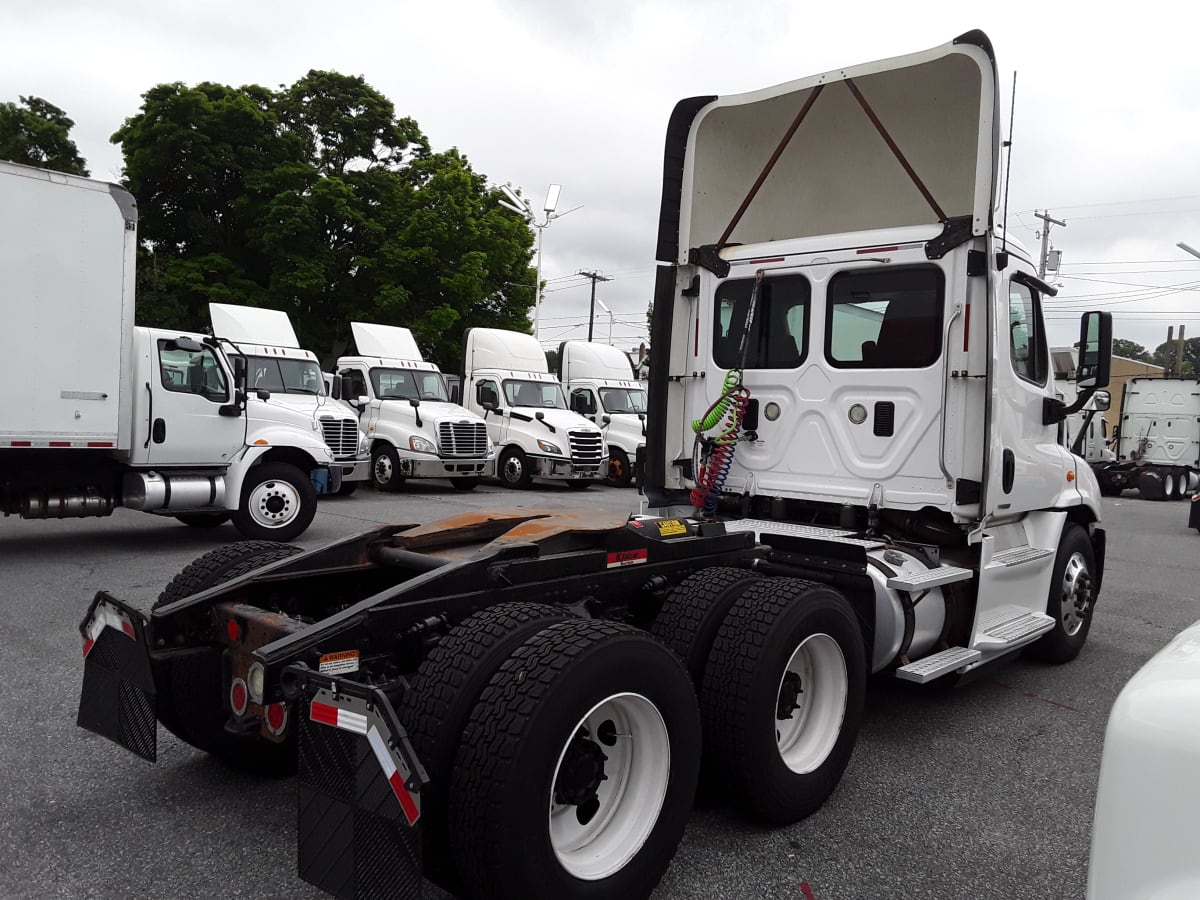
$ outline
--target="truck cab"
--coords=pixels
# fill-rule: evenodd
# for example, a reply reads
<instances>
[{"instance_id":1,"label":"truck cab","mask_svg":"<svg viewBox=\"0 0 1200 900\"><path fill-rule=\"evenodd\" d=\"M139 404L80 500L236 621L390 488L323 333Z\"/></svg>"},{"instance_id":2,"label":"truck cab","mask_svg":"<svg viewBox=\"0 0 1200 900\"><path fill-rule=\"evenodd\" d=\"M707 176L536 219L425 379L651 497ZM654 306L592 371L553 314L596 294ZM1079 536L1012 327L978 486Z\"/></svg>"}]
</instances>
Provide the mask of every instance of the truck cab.
<instances>
[{"instance_id":1,"label":"truck cab","mask_svg":"<svg viewBox=\"0 0 1200 900\"><path fill-rule=\"evenodd\" d=\"M571 409L600 425L609 451L606 480L611 486L624 487L631 483L633 476L633 464L645 442L647 406L645 386L634 380L632 365L625 353L615 347L586 341L567 341L559 346L559 375L566 391Z\"/></svg>"},{"instance_id":2,"label":"truck cab","mask_svg":"<svg viewBox=\"0 0 1200 900\"><path fill-rule=\"evenodd\" d=\"M582 489L605 477L608 454L603 434L596 423L569 409L561 383L550 373L546 357L537 340L530 335L498 329L472 328L466 334L463 381L465 406L485 417L491 438L499 447L497 475L507 487L529 488L534 478L565 482L569 488Z\"/></svg>"},{"instance_id":3,"label":"truck cab","mask_svg":"<svg viewBox=\"0 0 1200 900\"><path fill-rule=\"evenodd\" d=\"M879 621L911 618L895 589L909 581L899 570L918 558L950 566L940 600L922 600L929 622L876 628L872 668L916 681L967 670L1048 636L1060 657L1081 647L1103 560L1100 493L1091 469L1059 441L1059 423L1107 382L1112 323L1098 312L1081 320L1081 396L1069 407L1056 397L1042 308L1055 289L1041 280L1029 252L1003 230L1000 210L998 92L991 45L980 31L925 52L858 66L742 95L697 97L678 103L668 130L653 325L646 488L651 508L674 514L740 518L761 535L823 525L879 544L867 551L869 575L877 563L893 574L876 580ZM1068 606L1051 583L1077 553L1088 559L1088 591L1074 585Z\"/></svg>"},{"instance_id":4,"label":"truck cab","mask_svg":"<svg viewBox=\"0 0 1200 900\"><path fill-rule=\"evenodd\" d=\"M370 461L365 434L360 431L354 411L332 398L326 390L319 363L312 352L301 348L287 313L277 310L209 303L213 334L224 342L228 353L245 357L247 368L247 413L251 420L265 422L287 422L318 431L330 449L342 473L338 493L349 494L368 478Z\"/></svg>"},{"instance_id":5,"label":"truck cab","mask_svg":"<svg viewBox=\"0 0 1200 900\"><path fill-rule=\"evenodd\" d=\"M409 328L352 322L352 329L359 355L343 357L337 361L337 373L344 386L344 397L357 409L369 440L372 483L381 491L398 491L407 478L446 478L459 490L472 490L482 479L496 474L496 452L483 418L451 401L449 389L437 365L424 360Z\"/></svg>"}]
</instances>

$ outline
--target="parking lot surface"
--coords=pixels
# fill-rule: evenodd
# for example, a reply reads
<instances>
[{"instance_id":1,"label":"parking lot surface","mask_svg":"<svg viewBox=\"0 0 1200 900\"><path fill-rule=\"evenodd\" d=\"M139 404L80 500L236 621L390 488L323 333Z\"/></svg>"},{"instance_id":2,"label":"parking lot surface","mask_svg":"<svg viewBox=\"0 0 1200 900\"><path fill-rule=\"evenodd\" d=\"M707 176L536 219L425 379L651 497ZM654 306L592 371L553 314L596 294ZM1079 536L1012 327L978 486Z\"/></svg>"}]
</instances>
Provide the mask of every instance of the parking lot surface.
<instances>
[{"instance_id":1,"label":"parking lot surface","mask_svg":"<svg viewBox=\"0 0 1200 900\"><path fill-rule=\"evenodd\" d=\"M1127 678L1174 634L1200 617L1199 536L1187 527L1188 504L1105 499L1108 551L1104 585L1088 644L1076 662L1054 667L1017 658L949 691L909 688L889 681L872 685L856 751L840 787L821 811L790 828L766 829L747 824L726 808L698 808L656 898L763 898L831 900L1082 897L1104 725L1111 703ZM295 788L292 780L259 780L232 770L159 730L159 763L150 765L74 725L82 667L77 626L95 590L103 589L146 610L172 576L201 553L238 537L232 526L196 531L169 520L122 510L108 519L45 521L0 520L0 797L0 897L321 898L295 876ZM486 485L471 493L410 482L403 493L323 499L316 521L297 543L309 549L383 523L428 522L471 509L537 508L576 511L639 511L637 492L596 487L582 493L554 487L518 493Z\"/></svg>"}]
</instances>

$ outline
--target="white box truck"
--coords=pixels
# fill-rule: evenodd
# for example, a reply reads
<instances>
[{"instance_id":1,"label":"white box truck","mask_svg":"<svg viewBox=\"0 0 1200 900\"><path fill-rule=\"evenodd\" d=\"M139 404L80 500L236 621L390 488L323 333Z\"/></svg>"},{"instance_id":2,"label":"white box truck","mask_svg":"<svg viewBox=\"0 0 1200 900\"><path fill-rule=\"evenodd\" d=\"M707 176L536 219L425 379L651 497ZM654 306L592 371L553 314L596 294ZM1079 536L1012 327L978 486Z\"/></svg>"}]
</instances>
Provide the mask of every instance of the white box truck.
<instances>
[{"instance_id":1,"label":"white box truck","mask_svg":"<svg viewBox=\"0 0 1200 900\"><path fill-rule=\"evenodd\" d=\"M1122 399L1117 438L1116 461L1098 463L1095 467L1101 490L1106 495L1117 496L1128 488L1136 488L1142 498L1153 500L1181 500L1196 490L1200 469L1200 379L1176 377L1134 377L1126 383Z\"/></svg>"},{"instance_id":2,"label":"white box truck","mask_svg":"<svg viewBox=\"0 0 1200 900\"><path fill-rule=\"evenodd\" d=\"M465 339L464 374L464 406L486 418L490 436L499 448L497 474L506 487L529 488L534 478L564 482L569 488L584 489L604 477L608 454L600 427L568 408L560 382L549 372L548 361L538 341L531 335L499 329L470 328Z\"/></svg>"},{"instance_id":3,"label":"white box truck","mask_svg":"<svg viewBox=\"0 0 1200 900\"><path fill-rule=\"evenodd\" d=\"M606 482L615 487L628 487L634 476L633 464L645 442L647 406L646 387L635 380L631 362L624 352L613 346L585 341L565 341L559 347L559 377L567 393L570 408L601 427L608 450Z\"/></svg>"},{"instance_id":4,"label":"white box truck","mask_svg":"<svg viewBox=\"0 0 1200 900\"><path fill-rule=\"evenodd\" d=\"M406 479L445 478L458 490L472 490L482 479L496 474L496 451L482 417L451 401L446 381L435 363L425 361L409 328L353 322L351 326L358 354L337 359L338 392L357 409L369 443L370 477L375 487L382 491L398 491Z\"/></svg>"},{"instance_id":5,"label":"white box truck","mask_svg":"<svg viewBox=\"0 0 1200 900\"><path fill-rule=\"evenodd\" d=\"M221 342L228 355L245 356L248 372L248 411L251 418L260 421L276 420L319 431L341 471L340 495L349 495L369 477L370 457L365 433L361 430L356 410L327 393L323 374L315 354L301 348L288 314L284 311L226 304L210 303L209 308L213 333Z\"/></svg>"},{"instance_id":6,"label":"white box truck","mask_svg":"<svg viewBox=\"0 0 1200 900\"><path fill-rule=\"evenodd\" d=\"M245 537L288 541L303 532L314 517L317 490L337 489L341 473L318 429L248 416L244 364L225 355L215 338L133 326L137 208L131 194L116 185L0 162L0 273L8 322L0 337L0 357L6 375L0 382L0 506L5 514L31 518L107 516L119 505L173 517L198 528L232 520Z\"/></svg>"},{"instance_id":7,"label":"white box truck","mask_svg":"<svg viewBox=\"0 0 1200 900\"><path fill-rule=\"evenodd\" d=\"M100 591L80 628L87 648L79 723L153 760L156 718L186 741L237 762L299 764L298 865L300 876L340 896L419 897L424 874L468 896L526 900L618 900L651 895L683 834L698 782L755 821L782 827L814 813L835 791L855 748L870 677L944 682L1024 650L1061 664L1083 650L1101 588L1105 545L1099 490L1090 468L1059 443L1058 425L1109 379L1111 317L1091 311L1081 319L1080 398L1069 406L1054 397L1042 304L1055 290L1038 278L1031 256L998 229L999 98L994 54L986 36L975 30L921 53L843 68L742 95L696 97L678 103L667 127L644 489L656 516L548 515L532 510L462 516L414 528L383 528L316 551L206 561L204 583L177 577L151 615ZM577 431L534 339L473 329L467 346L467 397L512 431L558 445ZM156 715L122 720L121 701L139 697ZM594 463L604 458L598 428L580 419ZM576 463L539 448L569 478ZM278 615L280 593L304 618ZM253 639L231 641L228 622Z\"/></svg>"}]
</instances>

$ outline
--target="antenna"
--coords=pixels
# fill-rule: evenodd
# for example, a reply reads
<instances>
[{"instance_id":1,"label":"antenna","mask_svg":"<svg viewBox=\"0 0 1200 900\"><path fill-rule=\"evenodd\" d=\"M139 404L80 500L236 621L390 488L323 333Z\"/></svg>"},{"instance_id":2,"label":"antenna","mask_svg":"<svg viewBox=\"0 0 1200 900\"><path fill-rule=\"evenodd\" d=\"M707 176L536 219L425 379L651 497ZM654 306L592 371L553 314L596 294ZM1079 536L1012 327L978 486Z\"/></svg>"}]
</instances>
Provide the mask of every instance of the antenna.
<instances>
[{"instance_id":1,"label":"antenna","mask_svg":"<svg viewBox=\"0 0 1200 900\"><path fill-rule=\"evenodd\" d=\"M1006 253L1008 199L1011 165L1013 131L1015 116L1015 99L1017 72L1014 71L1011 103L1010 104L1010 122L1009 139L1003 145L1009 149L1006 162L1003 219L1003 232L1001 253Z\"/></svg>"}]
</instances>

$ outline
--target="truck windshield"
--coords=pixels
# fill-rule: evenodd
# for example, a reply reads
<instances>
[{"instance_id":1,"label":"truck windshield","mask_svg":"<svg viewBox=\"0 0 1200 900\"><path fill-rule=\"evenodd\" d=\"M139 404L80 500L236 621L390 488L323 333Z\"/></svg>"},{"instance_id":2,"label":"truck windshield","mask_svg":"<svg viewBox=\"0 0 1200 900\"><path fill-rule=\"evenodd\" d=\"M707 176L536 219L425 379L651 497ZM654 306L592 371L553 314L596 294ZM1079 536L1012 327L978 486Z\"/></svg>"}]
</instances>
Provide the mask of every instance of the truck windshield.
<instances>
[{"instance_id":1,"label":"truck windshield","mask_svg":"<svg viewBox=\"0 0 1200 900\"><path fill-rule=\"evenodd\" d=\"M449 396L443 377L439 371L381 368L371 368L370 375L376 397L381 400L393 399L408 400L415 399L448 402Z\"/></svg>"},{"instance_id":2,"label":"truck windshield","mask_svg":"<svg viewBox=\"0 0 1200 900\"><path fill-rule=\"evenodd\" d=\"M567 407L560 385L556 382L528 381L511 379L503 381L503 388L509 406L540 407L566 409Z\"/></svg>"},{"instance_id":3,"label":"truck windshield","mask_svg":"<svg viewBox=\"0 0 1200 900\"><path fill-rule=\"evenodd\" d=\"M647 396L646 391L639 389L600 387L599 392L604 411L611 414L631 414L642 413L646 412Z\"/></svg>"},{"instance_id":4,"label":"truck windshield","mask_svg":"<svg viewBox=\"0 0 1200 900\"><path fill-rule=\"evenodd\" d=\"M325 391L323 377L318 365L315 361L255 356L249 356L247 360L249 372L249 385L252 390L265 390L276 393L316 395L324 395Z\"/></svg>"}]
</instances>

